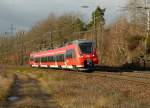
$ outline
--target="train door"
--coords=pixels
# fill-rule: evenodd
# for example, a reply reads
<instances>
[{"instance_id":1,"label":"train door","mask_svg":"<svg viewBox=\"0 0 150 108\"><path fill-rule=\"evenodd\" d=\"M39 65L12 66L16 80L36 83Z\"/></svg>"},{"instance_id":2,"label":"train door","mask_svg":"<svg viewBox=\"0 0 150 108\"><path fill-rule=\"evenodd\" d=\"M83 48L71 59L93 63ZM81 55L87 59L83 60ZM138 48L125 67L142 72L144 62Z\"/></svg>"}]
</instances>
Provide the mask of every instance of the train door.
<instances>
[{"instance_id":1,"label":"train door","mask_svg":"<svg viewBox=\"0 0 150 108\"><path fill-rule=\"evenodd\" d=\"M64 54L64 66L61 67L66 68L67 68L67 62L66 55L66 51Z\"/></svg>"},{"instance_id":2,"label":"train door","mask_svg":"<svg viewBox=\"0 0 150 108\"><path fill-rule=\"evenodd\" d=\"M76 65L75 55L76 57L75 52L75 50L74 49L70 49L66 51L65 58L65 64L67 68L74 68L72 67Z\"/></svg>"},{"instance_id":3,"label":"train door","mask_svg":"<svg viewBox=\"0 0 150 108\"><path fill-rule=\"evenodd\" d=\"M54 56L55 66L53 67L58 68L57 57L56 55Z\"/></svg>"}]
</instances>

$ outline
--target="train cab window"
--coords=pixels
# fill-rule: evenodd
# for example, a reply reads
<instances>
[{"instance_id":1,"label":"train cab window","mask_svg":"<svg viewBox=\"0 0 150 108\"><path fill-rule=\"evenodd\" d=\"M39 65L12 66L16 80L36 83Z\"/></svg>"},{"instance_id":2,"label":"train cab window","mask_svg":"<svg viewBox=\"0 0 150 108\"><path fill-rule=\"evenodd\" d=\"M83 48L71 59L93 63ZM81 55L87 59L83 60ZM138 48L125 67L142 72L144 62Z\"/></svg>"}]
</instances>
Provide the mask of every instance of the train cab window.
<instances>
[{"instance_id":1,"label":"train cab window","mask_svg":"<svg viewBox=\"0 0 150 108\"><path fill-rule=\"evenodd\" d=\"M66 58L74 58L75 56L75 50L73 49L69 49L71 50L67 50L66 53Z\"/></svg>"},{"instance_id":2,"label":"train cab window","mask_svg":"<svg viewBox=\"0 0 150 108\"><path fill-rule=\"evenodd\" d=\"M81 50L81 52L85 54L89 54L92 53L93 49L93 45L92 42L88 42L90 43L80 43L79 46Z\"/></svg>"}]
</instances>

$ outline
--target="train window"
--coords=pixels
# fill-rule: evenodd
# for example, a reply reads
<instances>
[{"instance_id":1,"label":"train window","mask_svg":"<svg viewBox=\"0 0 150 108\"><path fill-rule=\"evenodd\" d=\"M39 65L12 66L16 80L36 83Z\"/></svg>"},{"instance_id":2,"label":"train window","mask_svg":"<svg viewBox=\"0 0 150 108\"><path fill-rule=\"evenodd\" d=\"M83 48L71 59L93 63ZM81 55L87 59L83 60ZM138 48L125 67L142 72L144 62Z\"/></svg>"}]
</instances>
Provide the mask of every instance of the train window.
<instances>
[{"instance_id":1,"label":"train window","mask_svg":"<svg viewBox=\"0 0 150 108\"><path fill-rule=\"evenodd\" d=\"M80 43L79 46L81 50L81 52L85 54L89 54L92 53L93 49L93 47L92 42L90 43Z\"/></svg>"},{"instance_id":2,"label":"train window","mask_svg":"<svg viewBox=\"0 0 150 108\"><path fill-rule=\"evenodd\" d=\"M48 59L48 62L55 62L55 57L54 56L50 56L46 59Z\"/></svg>"},{"instance_id":3,"label":"train window","mask_svg":"<svg viewBox=\"0 0 150 108\"><path fill-rule=\"evenodd\" d=\"M52 56L49 56L48 59L49 62L52 62L53 60Z\"/></svg>"},{"instance_id":4,"label":"train window","mask_svg":"<svg viewBox=\"0 0 150 108\"><path fill-rule=\"evenodd\" d=\"M31 56L30 61L34 61L34 58L32 57Z\"/></svg>"},{"instance_id":5,"label":"train window","mask_svg":"<svg viewBox=\"0 0 150 108\"><path fill-rule=\"evenodd\" d=\"M41 60L41 62L47 62L47 57L42 57Z\"/></svg>"},{"instance_id":6,"label":"train window","mask_svg":"<svg viewBox=\"0 0 150 108\"><path fill-rule=\"evenodd\" d=\"M65 61L64 56L64 54L62 54L61 57L61 61L64 62Z\"/></svg>"},{"instance_id":7,"label":"train window","mask_svg":"<svg viewBox=\"0 0 150 108\"><path fill-rule=\"evenodd\" d=\"M55 62L56 56L53 56L53 57L52 61Z\"/></svg>"},{"instance_id":8,"label":"train window","mask_svg":"<svg viewBox=\"0 0 150 108\"><path fill-rule=\"evenodd\" d=\"M38 62L41 62L41 58L38 58Z\"/></svg>"},{"instance_id":9,"label":"train window","mask_svg":"<svg viewBox=\"0 0 150 108\"><path fill-rule=\"evenodd\" d=\"M61 55L57 55L56 58L57 62L64 62L64 54L59 54Z\"/></svg>"},{"instance_id":10,"label":"train window","mask_svg":"<svg viewBox=\"0 0 150 108\"><path fill-rule=\"evenodd\" d=\"M47 62L47 57L44 57L44 62Z\"/></svg>"},{"instance_id":11,"label":"train window","mask_svg":"<svg viewBox=\"0 0 150 108\"><path fill-rule=\"evenodd\" d=\"M38 61L36 57L35 60L36 64Z\"/></svg>"},{"instance_id":12,"label":"train window","mask_svg":"<svg viewBox=\"0 0 150 108\"><path fill-rule=\"evenodd\" d=\"M53 56L52 57L52 62L55 62L55 58L57 57Z\"/></svg>"},{"instance_id":13,"label":"train window","mask_svg":"<svg viewBox=\"0 0 150 108\"><path fill-rule=\"evenodd\" d=\"M58 60L58 55L55 56L56 60L57 62Z\"/></svg>"},{"instance_id":14,"label":"train window","mask_svg":"<svg viewBox=\"0 0 150 108\"><path fill-rule=\"evenodd\" d=\"M35 58L35 62L37 63L40 62L40 58Z\"/></svg>"},{"instance_id":15,"label":"train window","mask_svg":"<svg viewBox=\"0 0 150 108\"><path fill-rule=\"evenodd\" d=\"M64 62L64 54L61 54L60 57L60 61L63 62Z\"/></svg>"},{"instance_id":16,"label":"train window","mask_svg":"<svg viewBox=\"0 0 150 108\"><path fill-rule=\"evenodd\" d=\"M59 55L56 55L56 61L59 62Z\"/></svg>"},{"instance_id":17,"label":"train window","mask_svg":"<svg viewBox=\"0 0 150 108\"><path fill-rule=\"evenodd\" d=\"M37 58L35 58L35 62L37 62Z\"/></svg>"},{"instance_id":18,"label":"train window","mask_svg":"<svg viewBox=\"0 0 150 108\"><path fill-rule=\"evenodd\" d=\"M42 56L41 61L42 62L44 62L44 58Z\"/></svg>"},{"instance_id":19,"label":"train window","mask_svg":"<svg viewBox=\"0 0 150 108\"><path fill-rule=\"evenodd\" d=\"M42 57L41 60L42 63L44 61Z\"/></svg>"},{"instance_id":20,"label":"train window","mask_svg":"<svg viewBox=\"0 0 150 108\"><path fill-rule=\"evenodd\" d=\"M66 58L74 58L75 56L75 50L73 49L69 49L71 50L67 50L66 53Z\"/></svg>"}]
</instances>

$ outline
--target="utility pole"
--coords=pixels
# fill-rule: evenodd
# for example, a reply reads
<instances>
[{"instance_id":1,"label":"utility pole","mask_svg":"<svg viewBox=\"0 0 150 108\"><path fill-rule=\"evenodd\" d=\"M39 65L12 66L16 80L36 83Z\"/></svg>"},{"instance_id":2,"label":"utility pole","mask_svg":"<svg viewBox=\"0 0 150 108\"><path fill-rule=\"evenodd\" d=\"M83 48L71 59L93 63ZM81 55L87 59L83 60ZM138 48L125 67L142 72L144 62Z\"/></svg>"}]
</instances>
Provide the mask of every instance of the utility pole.
<instances>
[{"instance_id":1,"label":"utility pole","mask_svg":"<svg viewBox=\"0 0 150 108\"><path fill-rule=\"evenodd\" d=\"M11 36L13 36L15 28L13 24L11 24L10 27L10 32Z\"/></svg>"},{"instance_id":2,"label":"utility pole","mask_svg":"<svg viewBox=\"0 0 150 108\"><path fill-rule=\"evenodd\" d=\"M50 46L52 50L53 48L53 41L52 32L49 32L50 36Z\"/></svg>"},{"instance_id":3,"label":"utility pole","mask_svg":"<svg viewBox=\"0 0 150 108\"><path fill-rule=\"evenodd\" d=\"M92 40L95 40L95 44L97 49L97 37L96 24L96 11L94 11L93 16L93 24L94 22L93 28L94 34L93 32L94 36L94 38L92 35ZM89 6L85 6L87 5L83 6L79 6L82 8L89 8Z\"/></svg>"},{"instance_id":4,"label":"utility pole","mask_svg":"<svg viewBox=\"0 0 150 108\"><path fill-rule=\"evenodd\" d=\"M147 52L147 42L149 37L150 25L150 12L148 8L147 11L147 33L146 37L145 42L146 54Z\"/></svg>"},{"instance_id":5,"label":"utility pole","mask_svg":"<svg viewBox=\"0 0 150 108\"><path fill-rule=\"evenodd\" d=\"M23 38L24 32L22 32L21 31L20 36L21 48L20 46L21 50L21 60L20 65L23 65L24 63L24 45Z\"/></svg>"},{"instance_id":6,"label":"utility pole","mask_svg":"<svg viewBox=\"0 0 150 108\"><path fill-rule=\"evenodd\" d=\"M147 54L147 41L149 37L150 24L150 9L149 11L150 7L149 9L147 5L147 0L145 0L145 7L147 14L147 35L145 41L145 46L146 50L145 53ZM146 55L146 56L147 56L148 55Z\"/></svg>"}]
</instances>

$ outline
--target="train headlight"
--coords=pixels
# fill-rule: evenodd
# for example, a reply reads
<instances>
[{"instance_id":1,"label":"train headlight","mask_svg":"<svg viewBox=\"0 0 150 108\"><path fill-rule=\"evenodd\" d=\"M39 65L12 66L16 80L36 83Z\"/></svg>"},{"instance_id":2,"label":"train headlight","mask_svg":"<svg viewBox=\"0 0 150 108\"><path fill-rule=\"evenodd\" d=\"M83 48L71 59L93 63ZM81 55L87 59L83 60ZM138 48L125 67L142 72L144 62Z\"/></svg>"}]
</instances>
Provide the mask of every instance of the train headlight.
<instances>
[{"instance_id":1,"label":"train headlight","mask_svg":"<svg viewBox=\"0 0 150 108\"><path fill-rule=\"evenodd\" d=\"M85 56L81 55L79 56L82 58Z\"/></svg>"},{"instance_id":2,"label":"train headlight","mask_svg":"<svg viewBox=\"0 0 150 108\"><path fill-rule=\"evenodd\" d=\"M95 57L95 54L91 55L94 57Z\"/></svg>"},{"instance_id":3,"label":"train headlight","mask_svg":"<svg viewBox=\"0 0 150 108\"><path fill-rule=\"evenodd\" d=\"M80 57L83 58L83 54L81 53L80 52Z\"/></svg>"}]
</instances>

